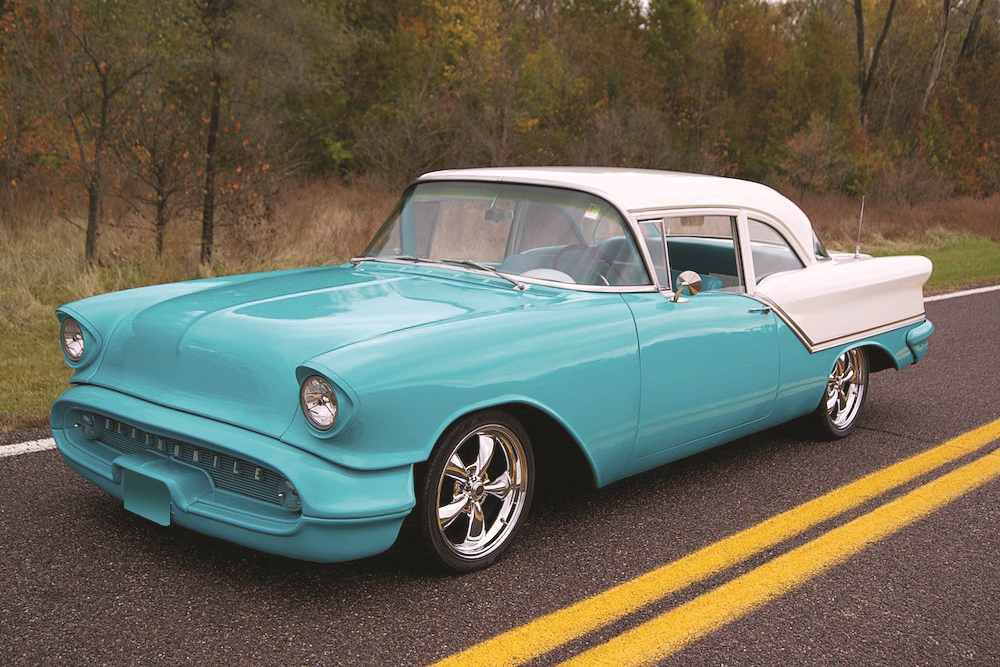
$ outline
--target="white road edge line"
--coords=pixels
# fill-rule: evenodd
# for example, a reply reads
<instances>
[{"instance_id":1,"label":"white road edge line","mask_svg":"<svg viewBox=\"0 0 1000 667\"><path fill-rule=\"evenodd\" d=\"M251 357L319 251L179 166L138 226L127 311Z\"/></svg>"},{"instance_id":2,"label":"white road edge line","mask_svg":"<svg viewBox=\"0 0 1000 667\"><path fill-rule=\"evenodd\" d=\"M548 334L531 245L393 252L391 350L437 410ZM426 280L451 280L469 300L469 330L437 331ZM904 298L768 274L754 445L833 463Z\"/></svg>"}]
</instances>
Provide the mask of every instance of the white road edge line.
<instances>
[{"instance_id":1,"label":"white road edge line","mask_svg":"<svg viewBox=\"0 0 1000 667\"><path fill-rule=\"evenodd\" d=\"M0 458L53 449L57 446L52 438L47 439L37 440L12 445L0 446ZM967 296L1000 290L1000 285L986 287L933 296L924 299L925 303Z\"/></svg>"},{"instance_id":2,"label":"white road edge line","mask_svg":"<svg viewBox=\"0 0 1000 667\"><path fill-rule=\"evenodd\" d=\"M925 303L956 298L1000 290L1000 285L994 285L985 287L944 294L924 298Z\"/></svg>"},{"instance_id":3,"label":"white road edge line","mask_svg":"<svg viewBox=\"0 0 1000 667\"><path fill-rule=\"evenodd\" d=\"M19 455L34 452L54 449L56 445L53 438L30 441L12 445L0 446L0 458Z\"/></svg>"}]
</instances>

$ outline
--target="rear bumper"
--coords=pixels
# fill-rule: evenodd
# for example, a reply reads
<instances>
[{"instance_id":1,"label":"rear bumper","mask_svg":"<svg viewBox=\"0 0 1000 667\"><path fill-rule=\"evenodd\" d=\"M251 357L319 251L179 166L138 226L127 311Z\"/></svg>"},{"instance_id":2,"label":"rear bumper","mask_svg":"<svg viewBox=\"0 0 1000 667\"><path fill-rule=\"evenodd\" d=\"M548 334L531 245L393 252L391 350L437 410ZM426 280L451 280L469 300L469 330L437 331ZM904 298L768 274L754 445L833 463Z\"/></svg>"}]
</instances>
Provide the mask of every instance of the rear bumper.
<instances>
[{"instance_id":1,"label":"rear bumper","mask_svg":"<svg viewBox=\"0 0 1000 667\"><path fill-rule=\"evenodd\" d=\"M379 553L393 545L403 520L414 504L412 466L374 471L350 470L264 435L167 408L103 388L84 385L71 388L54 403L51 414L52 434L68 466L126 504L126 508L160 523L177 525L265 552L315 562L345 561ZM284 506L277 494L291 482L301 501L301 508Z\"/></svg>"},{"instance_id":2,"label":"rear bumper","mask_svg":"<svg viewBox=\"0 0 1000 667\"><path fill-rule=\"evenodd\" d=\"M929 340L934 330L933 324L929 320L925 320L918 325L912 328L907 332L906 339L907 345L914 357L914 364L922 359L926 352L929 344Z\"/></svg>"}]
</instances>

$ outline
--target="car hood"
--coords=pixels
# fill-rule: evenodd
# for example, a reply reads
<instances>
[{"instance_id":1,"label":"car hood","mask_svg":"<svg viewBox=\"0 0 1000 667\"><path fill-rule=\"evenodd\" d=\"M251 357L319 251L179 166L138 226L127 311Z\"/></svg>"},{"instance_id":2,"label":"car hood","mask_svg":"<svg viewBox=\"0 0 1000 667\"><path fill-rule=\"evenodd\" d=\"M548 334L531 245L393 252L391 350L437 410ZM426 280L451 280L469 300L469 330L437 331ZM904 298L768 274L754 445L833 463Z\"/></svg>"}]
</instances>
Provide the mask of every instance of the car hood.
<instances>
[{"instance_id":1,"label":"car hood","mask_svg":"<svg viewBox=\"0 0 1000 667\"><path fill-rule=\"evenodd\" d=\"M371 263L356 268L347 265L267 274L230 281L208 281L205 287L170 295L132 310L106 337L100 364L87 381L174 408L240 425L277 437L288 427L298 405L297 367L314 356L351 344L400 330L461 318L477 317L522 305L525 299L540 298L516 291L500 279L457 271L419 267L388 267ZM87 317L86 300L69 309ZM128 302L137 301L134 292Z\"/></svg>"}]
</instances>

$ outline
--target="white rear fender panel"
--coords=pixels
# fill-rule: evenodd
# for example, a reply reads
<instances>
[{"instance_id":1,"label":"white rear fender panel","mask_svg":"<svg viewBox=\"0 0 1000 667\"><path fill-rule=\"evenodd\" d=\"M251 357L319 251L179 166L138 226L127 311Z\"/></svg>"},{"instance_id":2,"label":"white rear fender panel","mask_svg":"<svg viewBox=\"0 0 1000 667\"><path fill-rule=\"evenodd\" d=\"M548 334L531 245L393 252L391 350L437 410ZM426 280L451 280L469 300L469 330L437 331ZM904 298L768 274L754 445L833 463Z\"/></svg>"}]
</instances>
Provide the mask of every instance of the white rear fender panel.
<instances>
[{"instance_id":1,"label":"white rear fender panel","mask_svg":"<svg viewBox=\"0 0 1000 667\"><path fill-rule=\"evenodd\" d=\"M755 296L772 305L812 352L873 335L918 321L924 317L923 286L933 270L930 260L921 256L904 256L873 258L864 256L856 260L849 256L839 256L832 261L812 265L801 270L779 273L766 277L757 287Z\"/></svg>"}]
</instances>

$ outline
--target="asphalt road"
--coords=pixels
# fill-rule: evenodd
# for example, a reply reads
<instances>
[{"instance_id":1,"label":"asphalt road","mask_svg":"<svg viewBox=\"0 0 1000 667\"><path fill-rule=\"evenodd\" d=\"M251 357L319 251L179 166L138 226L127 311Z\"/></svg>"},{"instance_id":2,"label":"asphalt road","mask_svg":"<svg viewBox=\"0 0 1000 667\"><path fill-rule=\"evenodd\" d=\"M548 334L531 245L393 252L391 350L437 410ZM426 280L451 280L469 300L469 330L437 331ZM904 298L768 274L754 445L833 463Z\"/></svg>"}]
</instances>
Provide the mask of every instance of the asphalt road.
<instances>
[{"instance_id":1,"label":"asphalt road","mask_svg":"<svg viewBox=\"0 0 1000 667\"><path fill-rule=\"evenodd\" d=\"M528 525L508 556L488 571L455 577L427 574L401 550L349 564L315 565L267 556L174 527L162 528L124 510L120 503L69 471L54 450L0 458L0 665L425 665L653 570L848 483L1000 418L1000 291L927 304L936 329L927 358L916 367L874 375L861 430L837 443L814 441L796 423L771 430L599 490L566 490L537 499ZM1000 482L994 479L756 608L711 631L660 663L670 665L1000 665ZM798 536L530 662L553 665L712 590L938 476L938 471ZM944 469L950 470L1000 446L997 441Z\"/></svg>"}]
</instances>

